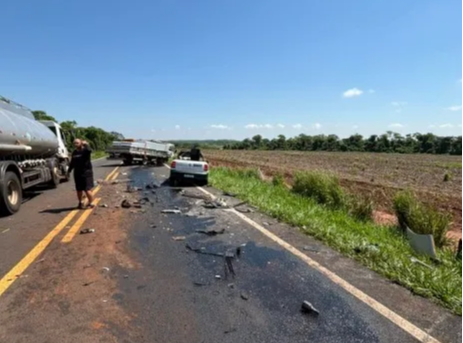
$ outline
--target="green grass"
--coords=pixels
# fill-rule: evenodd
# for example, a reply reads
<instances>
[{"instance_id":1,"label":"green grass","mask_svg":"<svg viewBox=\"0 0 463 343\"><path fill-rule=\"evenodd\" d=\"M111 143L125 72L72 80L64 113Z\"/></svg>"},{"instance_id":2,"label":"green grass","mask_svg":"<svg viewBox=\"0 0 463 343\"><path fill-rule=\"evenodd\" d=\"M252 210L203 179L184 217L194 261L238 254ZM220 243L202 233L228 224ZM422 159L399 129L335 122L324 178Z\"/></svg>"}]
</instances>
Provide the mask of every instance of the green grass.
<instances>
[{"instance_id":1,"label":"green grass","mask_svg":"<svg viewBox=\"0 0 463 343\"><path fill-rule=\"evenodd\" d=\"M444 163L440 162L442 163L438 163L434 164L438 167L439 167L447 169L461 169L462 167L462 162L448 162Z\"/></svg>"},{"instance_id":2,"label":"green grass","mask_svg":"<svg viewBox=\"0 0 463 343\"><path fill-rule=\"evenodd\" d=\"M102 151L92 151L92 158L93 160L98 159L104 157L108 156L107 155L106 152Z\"/></svg>"},{"instance_id":3,"label":"green grass","mask_svg":"<svg viewBox=\"0 0 463 343\"><path fill-rule=\"evenodd\" d=\"M394 209L401 228L404 233L407 227L416 233L421 234L429 234L433 235L435 243L439 248L449 243L446 234L450 228L451 220L451 215L442 213L420 202L411 191L402 191L397 193L393 200L394 204Z\"/></svg>"},{"instance_id":4,"label":"green grass","mask_svg":"<svg viewBox=\"0 0 463 343\"><path fill-rule=\"evenodd\" d=\"M412 291L415 294L430 298L457 314L461 315L462 305L462 262L454 259L454 253L449 249L440 249L438 253L441 263L436 264L426 257L415 254L398 230L393 230L353 218L346 210L342 209L337 210L325 205L321 205L315 200L295 193L281 185L264 182L258 179L256 172L249 170L245 171L218 168L210 170L210 182L216 188L236 194L240 199L245 201L271 216L296 227L304 228L305 233L309 234L345 255L353 258L364 265ZM410 257L415 257L432 266L432 269L413 263ZM368 249L364 247L377 246L378 249Z\"/></svg>"}]
</instances>

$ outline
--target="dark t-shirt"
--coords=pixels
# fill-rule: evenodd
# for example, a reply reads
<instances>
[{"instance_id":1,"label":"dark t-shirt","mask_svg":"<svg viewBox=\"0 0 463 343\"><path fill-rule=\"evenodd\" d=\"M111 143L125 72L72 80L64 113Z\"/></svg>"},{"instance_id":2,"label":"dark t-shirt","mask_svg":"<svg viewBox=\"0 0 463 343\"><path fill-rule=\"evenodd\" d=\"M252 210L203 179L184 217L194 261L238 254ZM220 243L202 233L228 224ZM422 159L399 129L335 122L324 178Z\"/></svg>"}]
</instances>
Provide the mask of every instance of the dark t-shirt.
<instances>
[{"instance_id":1,"label":"dark t-shirt","mask_svg":"<svg viewBox=\"0 0 463 343\"><path fill-rule=\"evenodd\" d=\"M74 170L74 176L89 176L93 175L92 165L91 160L91 151L88 147L84 147L80 150L75 150L72 154L72 158L70 166L70 171Z\"/></svg>"},{"instance_id":2,"label":"dark t-shirt","mask_svg":"<svg viewBox=\"0 0 463 343\"><path fill-rule=\"evenodd\" d=\"M196 148L192 148L190 152L190 157L192 161L200 161L201 158L203 158L203 156L200 150L201 149Z\"/></svg>"}]
</instances>

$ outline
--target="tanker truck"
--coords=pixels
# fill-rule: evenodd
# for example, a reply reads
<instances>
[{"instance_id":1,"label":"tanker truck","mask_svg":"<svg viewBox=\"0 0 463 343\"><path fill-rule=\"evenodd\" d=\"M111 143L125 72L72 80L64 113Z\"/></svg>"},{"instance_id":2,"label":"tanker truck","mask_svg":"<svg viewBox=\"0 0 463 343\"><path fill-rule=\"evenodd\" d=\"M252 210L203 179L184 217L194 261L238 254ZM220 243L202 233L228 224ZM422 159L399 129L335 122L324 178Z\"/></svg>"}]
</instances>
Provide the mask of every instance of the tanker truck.
<instances>
[{"instance_id":1,"label":"tanker truck","mask_svg":"<svg viewBox=\"0 0 463 343\"><path fill-rule=\"evenodd\" d=\"M0 215L10 215L19 211L22 201L24 191L35 186L44 186L50 188L56 188L63 181L67 181L67 174L70 156L65 144L65 137L59 124L52 121L45 121L41 122L36 120L31 110L10 100L0 96Z\"/></svg>"}]
</instances>

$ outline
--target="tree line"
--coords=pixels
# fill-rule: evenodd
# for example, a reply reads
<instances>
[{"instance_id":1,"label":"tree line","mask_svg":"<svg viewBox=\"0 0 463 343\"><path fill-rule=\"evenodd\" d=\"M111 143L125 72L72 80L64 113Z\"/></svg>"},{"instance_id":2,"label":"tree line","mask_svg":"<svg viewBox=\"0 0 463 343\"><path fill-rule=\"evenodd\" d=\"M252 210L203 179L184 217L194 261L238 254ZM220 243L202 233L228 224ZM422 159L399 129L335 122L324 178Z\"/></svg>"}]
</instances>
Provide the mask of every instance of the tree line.
<instances>
[{"instance_id":1,"label":"tree line","mask_svg":"<svg viewBox=\"0 0 463 343\"><path fill-rule=\"evenodd\" d=\"M92 149L96 151L103 151L112 144L113 140L120 140L125 138L122 134L115 132L108 132L102 129L93 126L85 127L78 126L77 121L65 121L60 123L61 126L65 134L67 149L73 150L73 139L80 138L88 141ZM44 111L32 111L33 114L36 120L47 120L59 123L54 117L49 115Z\"/></svg>"},{"instance_id":2,"label":"tree line","mask_svg":"<svg viewBox=\"0 0 463 343\"><path fill-rule=\"evenodd\" d=\"M431 133L421 134L422 133L408 134L405 136L395 132L389 131L381 135L372 135L366 138L359 134L354 134L347 138L342 139L333 134L329 135L317 135L313 136L302 134L298 136L287 139L284 135L280 135L276 138L272 139L263 138L260 134L251 138L247 138L240 142L224 145L224 149L241 150L281 150L314 151L371 152L386 153L415 153L462 155L462 136L438 136Z\"/></svg>"}]
</instances>

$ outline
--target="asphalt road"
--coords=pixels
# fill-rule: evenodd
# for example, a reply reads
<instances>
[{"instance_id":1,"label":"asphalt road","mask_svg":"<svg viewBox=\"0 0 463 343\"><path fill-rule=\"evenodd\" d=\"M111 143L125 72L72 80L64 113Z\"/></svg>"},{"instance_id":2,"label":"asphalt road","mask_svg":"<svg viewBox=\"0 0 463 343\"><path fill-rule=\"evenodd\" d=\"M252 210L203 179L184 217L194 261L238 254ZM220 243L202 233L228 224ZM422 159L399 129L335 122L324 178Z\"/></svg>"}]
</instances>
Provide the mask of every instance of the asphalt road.
<instances>
[{"instance_id":1,"label":"asphalt road","mask_svg":"<svg viewBox=\"0 0 463 343\"><path fill-rule=\"evenodd\" d=\"M0 220L0 343L33 342L37 343L94 342L280 342L461 342L461 319L422 298L414 296L404 289L387 281L299 232L242 205L238 212L220 208L204 208L204 191L195 187L172 189L164 182L169 172L167 168L125 167L118 170L117 185L107 181L97 193L101 206L93 211L80 211L66 223L76 204L72 184L66 184L56 190L44 191L28 200L17 215ZM114 162L99 161L95 163L95 179L103 179L115 169ZM302 301L310 301L320 314L300 312ZM124 199L133 202L141 199L143 204L126 209L119 206ZM228 205L235 205L240 201L230 196L223 196ZM79 230L92 227L94 233L79 235ZM127 192L127 184L144 190ZM181 214L162 214L166 210L180 210ZM218 190L206 188L206 192L222 196ZM366 294L375 300L367 301L360 294ZM156 187L146 189L153 181ZM12 271L22 271L15 276Z\"/></svg>"}]
</instances>

